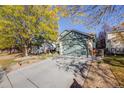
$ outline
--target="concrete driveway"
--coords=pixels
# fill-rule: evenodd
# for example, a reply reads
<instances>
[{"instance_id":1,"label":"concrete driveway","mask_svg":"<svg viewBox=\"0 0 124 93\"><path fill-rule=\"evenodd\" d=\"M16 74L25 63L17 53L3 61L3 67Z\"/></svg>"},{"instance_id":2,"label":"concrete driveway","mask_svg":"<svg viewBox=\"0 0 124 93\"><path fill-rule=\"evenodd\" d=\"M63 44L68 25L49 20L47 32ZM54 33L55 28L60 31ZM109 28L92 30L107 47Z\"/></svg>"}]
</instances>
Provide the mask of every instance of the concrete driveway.
<instances>
[{"instance_id":1,"label":"concrete driveway","mask_svg":"<svg viewBox=\"0 0 124 93\"><path fill-rule=\"evenodd\" d=\"M0 87L3 88L11 87L18 88L64 88L75 87L77 86L73 86L73 82L74 84L76 79L76 83L79 83L77 84L82 85L85 79L85 77L87 74L88 69L88 65L86 63L90 61L91 60L84 58L86 59L79 58L65 57L59 56L61 57L50 58L46 60L40 61L42 62L35 63L19 69L15 71L13 71L5 75L4 76L3 80L0 83ZM79 87L78 85L77 87Z\"/></svg>"}]
</instances>

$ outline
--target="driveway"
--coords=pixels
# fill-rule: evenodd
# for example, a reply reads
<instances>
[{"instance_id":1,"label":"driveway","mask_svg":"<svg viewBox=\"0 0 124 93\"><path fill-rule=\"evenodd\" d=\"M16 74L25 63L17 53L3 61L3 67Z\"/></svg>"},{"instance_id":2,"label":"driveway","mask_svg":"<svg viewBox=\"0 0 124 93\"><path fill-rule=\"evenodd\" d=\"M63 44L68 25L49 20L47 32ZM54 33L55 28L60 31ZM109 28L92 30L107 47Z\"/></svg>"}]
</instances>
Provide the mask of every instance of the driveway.
<instances>
[{"instance_id":1,"label":"driveway","mask_svg":"<svg viewBox=\"0 0 124 93\"><path fill-rule=\"evenodd\" d=\"M13 71L7 74L5 74L3 79L1 83L0 81L0 85L1 89L2 87L7 88L7 87L22 88L56 88L62 88L77 87L81 87L84 81L88 71L88 67L89 67L87 63L90 62L90 59L85 58L81 58L60 56L58 57L50 58L46 60L44 60L40 62L35 63L19 69L15 71Z\"/></svg>"}]
</instances>

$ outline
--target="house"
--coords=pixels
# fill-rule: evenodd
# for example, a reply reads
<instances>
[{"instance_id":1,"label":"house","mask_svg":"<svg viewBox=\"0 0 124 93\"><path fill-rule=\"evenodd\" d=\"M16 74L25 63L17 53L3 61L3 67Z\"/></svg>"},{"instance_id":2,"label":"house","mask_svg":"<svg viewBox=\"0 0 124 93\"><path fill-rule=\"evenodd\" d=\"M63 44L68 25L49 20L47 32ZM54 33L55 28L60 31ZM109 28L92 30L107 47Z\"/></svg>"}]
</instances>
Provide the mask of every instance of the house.
<instances>
[{"instance_id":1,"label":"house","mask_svg":"<svg viewBox=\"0 0 124 93\"><path fill-rule=\"evenodd\" d=\"M111 32L107 32L106 35L106 45L107 53L110 54L124 54L124 27L120 26L121 27L115 26L117 27L114 26Z\"/></svg>"},{"instance_id":2,"label":"house","mask_svg":"<svg viewBox=\"0 0 124 93\"><path fill-rule=\"evenodd\" d=\"M78 56L80 56L89 57L91 54L92 49L95 48L95 39L93 34L89 34L75 30L66 30L60 34L59 41L59 48L60 46L59 51L61 55L63 55Z\"/></svg>"},{"instance_id":3,"label":"house","mask_svg":"<svg viewBox=\"0 0 124 93\"><path fill-rule=\"evenodd\" d=\"M51 53L55 51L56 49L56 45L53 43L43 43L42 46L32 46L30 52L32 54L38 54L47 53Z\"/></svg>"}]
</instances>

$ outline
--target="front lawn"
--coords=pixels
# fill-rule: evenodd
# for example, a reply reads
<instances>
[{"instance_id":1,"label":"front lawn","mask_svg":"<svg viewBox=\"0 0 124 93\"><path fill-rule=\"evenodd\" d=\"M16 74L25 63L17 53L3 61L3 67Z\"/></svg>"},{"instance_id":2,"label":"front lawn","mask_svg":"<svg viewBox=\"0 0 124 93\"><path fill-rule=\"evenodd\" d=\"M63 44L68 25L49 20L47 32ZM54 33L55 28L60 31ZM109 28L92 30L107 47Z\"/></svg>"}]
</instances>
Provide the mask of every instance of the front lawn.
<instances>
[{"instance_id":1,"label":"front lawn","mask_svg":"<svg viewBox=\"0 0 124 93\"><path fill-rule=\"evenodd\" d=\"M6 70L8 70L6 69L11 70L7 68L12 67L12 65L16 65L16 63L23 64L21 65L26 64L30 64L36 62L40 62L42 60L46 59L50 57L53 57L57 55L56 53L54 54L46 54L34 55L30 55L27 57L22 57L21 54L17 53L18 54L11 54L11 55L7 53L4 53L0 54L0 67L2 67L2 69Z\"/></svg>"},{"instance_id":2,"label":"front lawn","mask_svg":"<svg viewBox=\"0 0 124 93\"><path fill-rule=\"evenodd\" d=\"M0 59L0 65L5 71L11 64L15 63L14 59Z\"/></svg>"},{"instance_id":3,"label":"front lawn","mask_svg":"<svg viewBox=\"0 0 124 93\"><path fill-rule=\"evenodd\" d=\"M112 71L118 81L118 82L120 86L120 87L124 87L124 56L108 56L104 58L102 62L110 65Z\"/></svg>"},{"instance_id":4,"label":"front lawn","mask_svg":"<svg viewBox=\"0 0 124 93\"><path fill-rule=\"evenodd\" d=\"M8 67L12 64L16 63L16 61L14 60L17 56L18 55L20 54L11 54L11 55L7 53L0 53L0 67L5 70L9 68Z\"/></svg>"}]
</instances>

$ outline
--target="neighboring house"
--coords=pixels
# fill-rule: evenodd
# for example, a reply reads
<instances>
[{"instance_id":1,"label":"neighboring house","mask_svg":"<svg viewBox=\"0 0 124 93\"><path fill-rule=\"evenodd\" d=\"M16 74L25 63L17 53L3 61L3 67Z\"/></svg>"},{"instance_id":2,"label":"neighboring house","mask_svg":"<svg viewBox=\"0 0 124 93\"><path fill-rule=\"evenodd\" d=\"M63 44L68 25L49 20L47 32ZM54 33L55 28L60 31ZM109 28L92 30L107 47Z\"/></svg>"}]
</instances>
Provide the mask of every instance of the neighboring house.
<instances>
[{"instance_id":1,"label":"neighboring house","mask_svg":"<svg viewBox=\"0 0 124 93\"><path fill-rule=\"evenodd\" d=\"M61 55L65 55L76 56L83 56L87 57L90 56L90 52L91 52L94 47L95 49L95 40L94 35L89 34L75 30L66 30L60 34L59 41L59 51Z\"/></svg>"},{"instance_id":2,"label":"neighboring house","mask_svg":"<svg viewBox=\"0 0 124 93\"><path fill-rule=\"evenodd\" d=\"M32 44L29 51L31 54L37 54L48 53L52 52L50 53L55 52L56 48L56 42L53 42L49 40L49 41L44 39L42 36L38 36L40 37L34 37L32 41Z\"/></svg>"},{"instance_id":3,"label":"neighboring house","mask_svg":"<svg viewBox=\"0 0 124 93\"><path fill-rule=\"evenodd\" d=\"M56 45L53 43L43 43L42 46L32 46L30 52L31 54L35 54L48 53L52 52L56 50Z\"/></svg>"},{"instance_id":4,"label":"neighboring house","mask_svg":"<svg viewBox=\"0 0 124 93\"><path fill-rule=\"evenodd\" d=\"M116 28L114 27L112 32L108 32L106 35L106 48L108 53L111 54L124 54L124 27L123 30L121 26L121 28L117 27Z\"/></svg>"}]
</instances>

